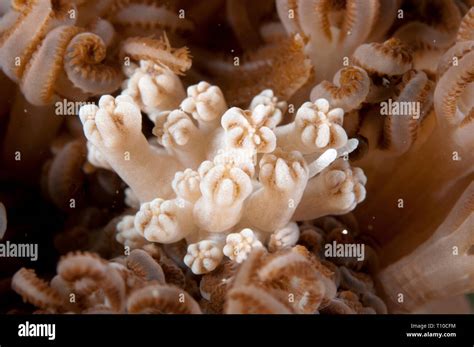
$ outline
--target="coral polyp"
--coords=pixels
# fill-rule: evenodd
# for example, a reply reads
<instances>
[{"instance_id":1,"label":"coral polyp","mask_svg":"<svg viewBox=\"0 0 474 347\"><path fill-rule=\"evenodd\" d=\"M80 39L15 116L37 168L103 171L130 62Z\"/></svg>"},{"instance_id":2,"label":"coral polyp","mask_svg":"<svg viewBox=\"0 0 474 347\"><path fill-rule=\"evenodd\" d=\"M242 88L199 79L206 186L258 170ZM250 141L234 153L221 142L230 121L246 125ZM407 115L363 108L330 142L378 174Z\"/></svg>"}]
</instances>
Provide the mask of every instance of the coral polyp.
<instances>
[{"instance_id":1,"label":"coral polyp","mask_svg":"<svg viewBox=\"0 0 474 347\"><path fill-rule=\"evenodd\" d=\"M470 0L357 0L335 1L318 0L206 1L166 1L132 0L71 1L36 0L0 2L0 239L0 257L16 257L1 265L0 296L16 293L10 303L0 304L1 312L34 313L319 314L372 314L438 312L451 303L456 314L470 312L467 296L473 292L474 202L474 6Z\"/></svg>"}]
</instances>

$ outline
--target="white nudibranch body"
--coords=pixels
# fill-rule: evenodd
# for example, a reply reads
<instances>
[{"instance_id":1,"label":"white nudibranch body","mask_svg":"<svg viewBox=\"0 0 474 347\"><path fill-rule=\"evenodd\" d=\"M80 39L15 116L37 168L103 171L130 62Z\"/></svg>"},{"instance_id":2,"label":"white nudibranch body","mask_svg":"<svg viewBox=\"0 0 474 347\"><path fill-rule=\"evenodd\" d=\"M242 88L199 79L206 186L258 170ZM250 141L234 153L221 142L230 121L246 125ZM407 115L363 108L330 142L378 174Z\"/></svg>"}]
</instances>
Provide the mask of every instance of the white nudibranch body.
<instances>
[{"instance_id":1,"label":"white nudibranch body","mask_svg":"<svg viewBox=\"0 0 474 347\"><path fill-rule=\"evenodd\" d=\"M329 214L344 214L355 208L365 197L365 177L361 169L351 167L346 156L358 146L357 140L348 138L343 126L344 112L342 108L331 108L326 98L304 103L298 110L293 122L279 127L287 108L287 101L279 100L269 88L256 95L246 110L228 106L219 87L204 82L188 87L186 96L180 80L171 70L143 60L130 75L121 96L102 96L98 106L84 106L79 113L89 145L90 164L113 169L127 184L127 201L130 206L139 208L134 216L125 216L119 227L118 241L139 247L153 242L165 244L186 240L188 247L183 262L196 274L207 273L216 268L225 256L238 263L243 262L253 249L264 247L274 250L292 247L300 235L295 221L312 219ZM141 133L141 111L156 123L153 132L155 139L148 139Z\"/></svg>"}]
</instances>

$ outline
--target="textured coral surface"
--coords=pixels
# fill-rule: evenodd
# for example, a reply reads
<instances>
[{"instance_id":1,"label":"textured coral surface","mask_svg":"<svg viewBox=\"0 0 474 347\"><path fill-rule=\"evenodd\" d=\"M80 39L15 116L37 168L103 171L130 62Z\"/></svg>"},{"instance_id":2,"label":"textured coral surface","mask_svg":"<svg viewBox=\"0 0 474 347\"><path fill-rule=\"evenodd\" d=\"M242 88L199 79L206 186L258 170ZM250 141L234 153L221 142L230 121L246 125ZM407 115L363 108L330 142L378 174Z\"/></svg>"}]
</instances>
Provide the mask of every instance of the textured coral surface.
<instances>
[{"instance_id":1,"label":"textured coral surface","mask_svg":"<svg viewBox=\"0 0 474 347\"><path fill-rule=\"evenodd\" d=\"M467 296L474 291L474 5L471 0L266 0L252 1L218 0L98 0L0 0L0 313L57 313L358 314L470 312Z\"/></svg>"}]
</instances>

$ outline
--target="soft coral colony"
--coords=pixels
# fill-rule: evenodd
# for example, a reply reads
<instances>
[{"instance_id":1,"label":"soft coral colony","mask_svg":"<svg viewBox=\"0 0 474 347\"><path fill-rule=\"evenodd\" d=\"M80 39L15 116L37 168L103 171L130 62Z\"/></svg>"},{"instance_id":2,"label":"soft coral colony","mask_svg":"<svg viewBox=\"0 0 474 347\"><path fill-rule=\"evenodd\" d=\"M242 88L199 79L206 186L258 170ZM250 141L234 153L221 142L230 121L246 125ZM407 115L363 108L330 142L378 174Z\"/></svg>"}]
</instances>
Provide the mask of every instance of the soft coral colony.
<instances>
[{"instance_id":1,"label":"soft coral colony","mask_svg":"<svg viewBox=\"0 0 474 347\"><path fill-rule=\"evenodd\" d=\"M79 114L85 141L71 120L69 137L55 135L61 125L56 118L38 132L36 144L60 143L45 171L45 191L64 210L84 176L100 170L115 172L125 184L126 210L111 221L102 233L112 233L125 250L110 250L113 239L92 237L86 250L108 249L109 261L89 252L71 252L59 260L56 276L50 281L40 280L33 270L21 269L12 278L12 289L44 312L309 313L362 313L415 312L428 303L472 292L472 252L474 227L473 148L473 67L474 9L468 1L283 1L265 1L255 4L232 1L210 1L207 8L182 2L171 5L147 1L104 1L94 6L82 1L57 1L12 2L12 9L2 17L0 63L5 74L20 86L19 99L37 113L50 112L51 103L61 97L76 101L98 96L97 103L81 106ZM191 36L190 49L172 47L222 11L245 57L230 62L205 49L199 34ZM4 153L13 154L12 148L32 148L16 136L25 120L21 106L13 107ZM360 262L349 256L340 258L324 254L326 244L364 244L365 256ZM381 105L388 102L415 104L419 111L381 116ZM40 20L44 28L37 33L28 22ZM28 63L15 66L17 56ZM78 19L70 19L71 10L77 11ZM137 18L147 11L156 15ZM153 124L151 133L142 125Z\"/></svg>"}]
</instances>

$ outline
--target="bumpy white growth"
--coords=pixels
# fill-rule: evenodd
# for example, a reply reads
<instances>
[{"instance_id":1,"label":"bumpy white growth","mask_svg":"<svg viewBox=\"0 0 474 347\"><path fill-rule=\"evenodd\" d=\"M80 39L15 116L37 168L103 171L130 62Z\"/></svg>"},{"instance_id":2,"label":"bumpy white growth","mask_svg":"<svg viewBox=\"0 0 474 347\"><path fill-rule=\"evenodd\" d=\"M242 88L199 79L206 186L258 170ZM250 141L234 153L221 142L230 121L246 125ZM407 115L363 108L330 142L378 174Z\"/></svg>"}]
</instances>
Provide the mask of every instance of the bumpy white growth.
<instances>
[{"instance_id":1,"label":"bumpy white growth","mask_svg":"<svg viewBox=\"0 0 474 347\"><path fill-rule=\"evenodd\" d=\"M201 197L200 184L201 178L198 172L188 168L182 172L177 172L173 181L172 184L173 189L177 196L178 197L193 203L197 201Z\"/></svg>"},{"instance_id":2,"label":"bumpy white growth","mask_svg":"<svg viewBox=\"0 0 474 347\"><path fill-rule=\"evenodd\" d=\"M254 169L251 162L240 162L238 157L227 157L223 154L216 157L213 162L207 160L201 164L198 170L201 178L200 187L202 195L194 205L194 217L196 224L201 228L213 232L222 232L234 226L239 222L242 213L244 200L249 196L252 191L252 183L251 178L253 175Z\"/></svg>"},{"instance_id":3,"label":"bumpy white growth","mask_svg":"<svg viewBox=\"0 0 474 347\"><path fill-rule=\"evenodd\" d=\"M271 89L266 89L252 99L249 109L253 112L259 113L258 114L257 118L265 118L264 124L271 129L273 129L280 123L287 108L287 102L278 100Z\"/></svg>"},{"instance_id":4,"label":"bumpy white growth","mask_svg":"<svg viewBox=\"0 0 474 347\"><path fill-rule=\"evenodd\" d=\"M198 128L194 124L190 117L184 112L180 110L174 110L170 112L162 112L155 120L155 127L152 132L157 138L159 143L167 149L169 153L177 158L184 167L197 167L205 158L205 144L203 144L201 135Z\"/></svg>"},{"instance_id":5,"label":"bumpy white growth","mask_svg":"<svg viewBox=\"0 0 474 347\"><path fill-rule=\"evenodd\" d=\"M298 240L300 235L300 231L298 225L292 222L287 225L281 229L277 230L271 235L268 247L270 251L275 251L286 248L290 248L296 244Z\"/></svg>"},{"instance_id":6,"label":"bumpy white growth","mask_svg":"<svg viewBox=\"0 0 474 347\"><path fill-rule=\"evenodd\" d=\"M144 246L149 243L135 228L134 225L135 215L128 215L124 216L116 226L117 231L116 235L116 239L118 242L131 249L135 249L140 248Z\"/></svg>"},{"instance_id":7,"label":"bumpy white growth","mask_svg":"<svg viewBox=\"0 0 474 347\"><path fill-rule=\"evenodd\" d=\"M186 256L184 257L184 261L187 266L196 274L201 274L209 272L215 269L219 264L223 258L222 247L221 245L213 241L208 240L204 240L194 244L190 244L188 247Z\"/></svg>"},{"instance_id":8,"label":"bumpy white growth","mask_svg":"<svg viewBox=\"0 0 474 347\"><path fill-rule=\"evenodd\" d=\"M264 94L274 94L263 91L261 96L252 102L253 106L250 110L244 110L234 107L226 111L221 119L221 127L214 132L209 146L207 150L208 157L211 158L223 151L233 150L242 151L241 154L251 158L255 157L257 153L268 153L274 150L276 143L276 137L273 131L276 126L281 120L284 105L274 97L270 98ZM278 105L283 108L275 106Z\"/></svg>"},{"instance_id":9,"label":"bumpy white growth","mask_svg":"<svg viewBox=\"0 0 474 347\"><path fill-rule=\"evenodd\" d=\"M247 228L240 231L242 232L228 234L226 240L226 244L223 249L223 253L232 260L238 263L240 263L244 261L253 249L263 247L262 243L258 239L252 230Z\"/></svg>"},{"instance_id":10,"label":"bumpy white growth","mask_svg":"<svg viewBox=\"0 0 474 347\"><path fill-rule=\"evenodd\" d=\"M225 138L227 146L233 148L254 151L258 153L270 153L275 149L276 143L276 138L274 133L269 127L265 125L268 119L268 115L265 111L265 106L259 105L252 111L244 110L234 107L225 112L222 118L221 124L225 131Z\"/></svg>"},{"instance_id":11,"label":"bumpy white growth","mask_svg":"<svg viewBox=\"0 0 474 347\"><path fill-rule=\"evenodd\" d=\"M221 117L227 109L227 105L222 92L219 87L213 86L206 82L201 82L199 83L188 87L187 92L188 97L181 102L180 106L182 110L192 115L193 118L197 120L200 129L207 131L211 131L219 127Z\"/></svg>"},{"instance_id":12,"label":"bumpy white growth","mask_svg":"<svg viewBox=\"0 0 474 347\"><path fill-rule=\"evenodd\" d=\"M127 183L137 196L140 201L148 201L157 196L168 198L174 196L170 185L175 173L183 168L177 159L150 146L141 130L142 119L140 111L130 96L121 95L116 98L106 94L100 98L99 105L86 105L80 108L79 116L83 124L85 136L101 154L119 176Z\"/></svg>"},{"instance_id":13,"label":"bumpy white growth","mask_svg":"<svg viewBox=\"0 0 474 347\"><path fill-rule=\"evenodd\" d=\"M290 220L307 220L330 214L342 214L348 212L364 199L366 179L361 169L350 167L348 161L338 158L351 152L359 145L356 139L348 139L342 125L344 112L340 109L331 109L327 100L321 99L303 104L297 112L295 120L287 125L279 126L287 107L286 102L277 99L271 90L264 90L252 100L248 110L227 107L222 90L203 81L188 88L186 97L179 78L166 68L142 61L140 65L132 70L121 97L103 96L97 106L87 105L81 108L80 115L89 144L89 154L95 163L107 163L130 187L126 192L127 204L139 209L135 216L125 216L118 225L117 241L131 247L147 249L151 242L170 243L185 239L189 246L183 262L196 274L206 273L216 268L225 255L237 262L243 261L252 249L266 245L272 250L294 246L299 236L298 226ZM155 121L154 131L161 148L142 134L140 109ZM254 176L258 164L258 178Z\"/></svg>"},{"instance_id":14,"label":"bumpy white growth","mask_svg":"<svg viewBox=\"0 0 474 347\"><path fill-rule=\"evenodd\" d=\"M149 61L142 60L139 67L133 70L128 80L124 84L124 89L122 94L131 96L140 109L147 114L152 121L154 121L159 112L176 109L181 101L185 96L185 92L179 77L166 67L155 64Z\"/></svg>"},{"instance_id":15,"label":"bumpy white growth","mask_svg":"<svg viewBox=\"0 0 474 347\"><path fill-rule=\"evenodd\" d=\"M301 153L295 151L288 153L278 149L272 153L264 155L260 161L259 181L261 184L261 188L255 191L249 198L246 207L245 220L251 225L263 231L272 232L285 226L290 220L296 207L300 201L307 183L308 177L308 167Z\"/></svg>"},{"instance_id":16,"label":"bumpy white growth","mask_svg":"<svg viewBox=\"0 0 474 347\"><path fill-rule=\"evenodd\" d=\"M89 141L87 141L87 159L89 163L98 168L108 169L108 170L112 169L110 165L106 160L99 150Z\"/></svg>"},{"instance_id":17,"label":"bumpy white growth","mask_svg":"<svg viewBox=\"0 0 474 347\"><path fill-rule=\"evenodd\" d=\"M285 125L276 129L276 133L278 140L278 146L288 150L296 150L304 154L321 153L327 149L332 148L337 149L343 147L347 141L347 135L342 127L344 112L342 108L338 108L330 109L329 102L325 99L317 99L314 103L308 102L304 103L298 110L294 122Z\"/></svg>"},{"instance_id":18,"label":"bumpy white growth","mask_svg":"<svg viewBox=\"0 0 474 347\"><path fill-rule=\"evenodd\" d=\"M307 187L293 217L294 220L308 220L318 218L327 215L339 215L347 213L355 208L356 205L365 199L366 192L364 187L367 180L361 168L352 168L348 162L340 158L317 176L308 181Z\"/></svg>"},{"instance_id":19,"label":"bumpy white growth","mask_svg":"<svg viewBox=\"0 0 474 347\"><path fill-rule=\"evenodd\" d=\"M164 200L158 198L141 205L140 210L135 217L134 225L138 232L151 242L157 242L166 244L176 242L180 240L189 234L198 231L193 222L192 213L192 204L182 199Z\"/></svg>"},{"instance_id":20,"label":"bumpy white growth","mask_svg":"<svg viewBox=\"0 0 474 347\"><path fill-rule=\"evenodd\" d=\"M100 97L99 106L93 105L86 105L80 108L80 118L83 123L86 136L93 146L100 150L104 151L117 148L123 145L122 136L131 137L141 131L141 115L139 110L131 98L127 96L119 96L115 98L109 95Z\"/></svg>"}]
</instances>

